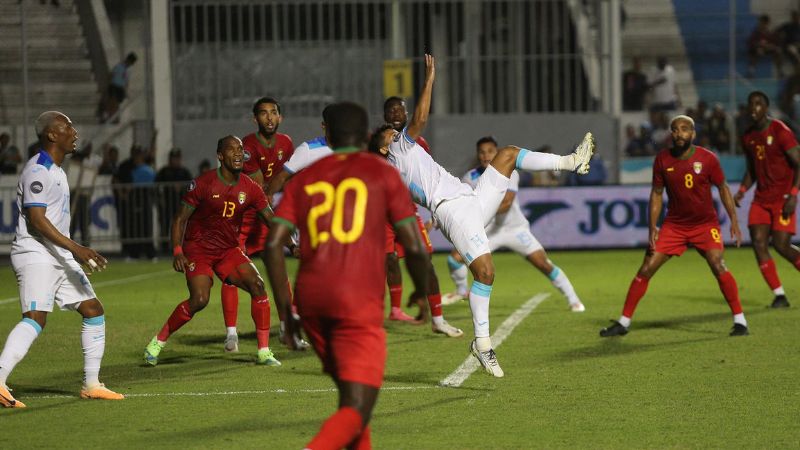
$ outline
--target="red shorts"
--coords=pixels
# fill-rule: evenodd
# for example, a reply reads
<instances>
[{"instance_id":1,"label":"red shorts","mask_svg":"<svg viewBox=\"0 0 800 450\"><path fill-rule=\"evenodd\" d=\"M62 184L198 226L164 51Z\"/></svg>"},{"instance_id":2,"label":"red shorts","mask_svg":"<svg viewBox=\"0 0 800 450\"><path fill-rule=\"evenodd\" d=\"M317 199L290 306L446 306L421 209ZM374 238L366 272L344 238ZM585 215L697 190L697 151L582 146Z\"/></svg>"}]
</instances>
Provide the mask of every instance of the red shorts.
<instances>
[{"instance_id":1,"label":"red shorts","mask_svg":"<svg viewBox=\"0 0 800 450\"><path fill-rule=\"evenodd\" d=\"M196 251L186 250L185 254L190 263L189 267L185 271L185 275L188 279L195 276L203 275L211 277L216 273L217 277L224 282L230 274L237 270L238 266L251 263L251 261L238 246L216 255L209 255L205 253Z\"/></svg>"},{"instance_id":2,"label":"red shorts","mask_svg":"<svg viewBox=\"0 0 800 450\"><path fill-rule=\"evenodd\" d=\"M253 255L262 252L264 248L268 232L267 226L258 218L256 213L251 210L244 214L239 235L239 240L240 246L244 248L246 255Z\"/></svg>"},{"instance_id":3,"label":"red shorts","mask_svg":"<svg viewBox=\"0 0 800 450\"><path fill-rule=\"evenodd\" d=\"M386 231L385 252L388 253L396 252L398 258L403 258L405 255L405 251L401 244L396 239L396 235L392 225L387 223ZM427 251L429 254L433 254L433 248L429 236L420 216L417 213L416 218L416 222Z\"/></svg>"},{"instance_id":4,"label":"red shorts","mask_svg":"<svg viewBox=\"0 0 800 450\"><path fill-rule=\"evenodd\" d=\"M303 316L302 321L303 327L312 346L322 362L324 371L339 380L359 383L379 388L382 384L387 353L386 346L386 334L382 325L371 324L355 318L334 318L309 316Z\"/></svg>"},{"instance_id":5,"label":"red shorts","mask_svg":"<svg viewBox=\"0 0 800 450\"><path fill-rule=\"evenodd\" d=\"M793 235L795 234L797 225L796 220L796 213L794 213L786 220L782 216L783 201L769 204L753 202L750 208L748 225L771 225L771 230L786 232Z\"/></svg>"},{"instance_id":6,"label":"red shorts","mask_svg":"<svg viewBox=\"0 0 800 450\"><path fill-rule=\"evenodd\" d=\"M662 226L659 232L658 238L655 244L655 251L661 253L672 256L678 256L682 255L689 245L701 250L724 249L722 237L720 230L719 224L711 223L694 226L683 226L665 222Z\"/></svg>"}]
</instances>

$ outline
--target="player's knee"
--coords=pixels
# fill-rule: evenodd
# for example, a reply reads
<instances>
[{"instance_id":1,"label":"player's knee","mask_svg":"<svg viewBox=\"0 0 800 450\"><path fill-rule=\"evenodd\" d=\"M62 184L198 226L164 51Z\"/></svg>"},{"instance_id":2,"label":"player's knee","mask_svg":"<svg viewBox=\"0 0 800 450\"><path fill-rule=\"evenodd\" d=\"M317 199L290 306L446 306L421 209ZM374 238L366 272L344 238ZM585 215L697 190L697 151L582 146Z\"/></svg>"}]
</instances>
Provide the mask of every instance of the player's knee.
<instances>
[{"instance_id":1,"label":"player's knee","mask_svg":"<svg viewBox=\"0 0 800 450\"><path fill-rule=\"evenodd\" d=\"M492 165L496 167L496 168L500 167L509 168L513 169L516 165L516 160L519 153L520 148L513 146L507 146L500 149L495 157L492 161Z\"/></svg>"},{"instance_id":2,"label":"player's knee","mask_svg":"<svg viewBox=\"0 0 800 450\"><path fill-rule=\"evenodd\" d=\"M495 271L493 264L489 263L490 264L483 264L473 269L473 275L476 280L484 284L490 285L493 284L494 279Z\"/></svg>"},{"instance_id":3,"label":"player's knee","mask_svg":"<svg viewBox=\"0 0 800 450\"><path fill-rule=\"evenodd\" d=\"M265 284L263 280L260 276L256 276L254 279L249 282L248 287L250 291L251 295L258 296L262 296L266 294L265 288Z\"/></svg>"},{"instance_id":4,"label":"player's knee","mask_svg":"<svg viewBox=\"0 0 800 450\"><path fill-rule=\"evenodd\" d=\"M189 299L190 313L194 314L204 309L208 305L209 299L209 295L205 293L200 293L196 294L193 294Z\"/></svg>"}]
</instances>

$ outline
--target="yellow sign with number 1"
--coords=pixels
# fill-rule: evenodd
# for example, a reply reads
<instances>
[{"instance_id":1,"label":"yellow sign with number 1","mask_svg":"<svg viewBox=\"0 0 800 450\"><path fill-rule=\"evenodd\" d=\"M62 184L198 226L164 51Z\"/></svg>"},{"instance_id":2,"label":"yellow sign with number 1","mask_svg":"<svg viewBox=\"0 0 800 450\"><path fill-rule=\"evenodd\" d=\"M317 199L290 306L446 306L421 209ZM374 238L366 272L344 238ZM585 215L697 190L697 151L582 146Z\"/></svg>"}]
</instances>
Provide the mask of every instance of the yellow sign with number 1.
<instances>
[{"instance_id":1,"label":"yellow sign with number 1","mask_svg":"<svg viewBox=\"0 0 800 450\"><path fill-rule=\"evenodd\" d=\"M383 66L383 86L384 98L395 96L403 98L407 98L412 96L412 63L410 59L404 59L402 60L385 60Z\"/></svg>"}]
</instances>

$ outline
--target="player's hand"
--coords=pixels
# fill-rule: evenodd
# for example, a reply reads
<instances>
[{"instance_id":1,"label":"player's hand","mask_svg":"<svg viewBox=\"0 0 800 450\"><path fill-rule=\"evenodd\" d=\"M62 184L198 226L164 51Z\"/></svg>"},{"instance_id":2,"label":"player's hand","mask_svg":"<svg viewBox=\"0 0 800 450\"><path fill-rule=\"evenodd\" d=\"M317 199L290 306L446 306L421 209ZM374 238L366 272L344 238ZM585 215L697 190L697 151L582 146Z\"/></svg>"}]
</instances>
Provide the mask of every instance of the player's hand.
<instances>
[{"instance_id":1,"label":"player's hand","mask_svg":"<svg viewBox=\"0 0 800 450\"><path fill-rule=\"evenodd\" d=\"M283 342L291 351L305 350L298 345L302 340L301 333L300 335L301 324L297 317L291 312L286 316L285 325L285 332L283 338Z\"/></svg>"},{"instance_id":2,"label":"player's hand","mask_svg":"<svg viewBox=\"0 0 800 450\"><path fill-rule=\"evenodd\" d=\"M736 193L733 198L736 207L741 207L741 201L743 198L745 194L745 193L739 191L739 192Z\"/></svg>"},{"instance_id":3,"label":"player's hand","mask_svg":"<svg viewBox=\"0 0 800 450\"><path fill-rule=\"evenodd\" d=\"M736 246L739 247L741 246L742 238L742 234L738 224L738 222L732 222L731 229L731 236L734 240L736 242Z\"/></svg>"},{"instance_id":4,"label":"player's hand","mask_svg":"<svg viewBox=\"0 0 800 450\"><path fill-rule=\"evenodd\" d=\"M658 240L659 231L659 227L655 227L651 229L650 228L649 237L649 245L651 249L655 248L656 241Z\"/></svg>"},{"instance_id":5,"label":"player's hand","mask_svg":"<svg viewBox=\"0 0 800 450\"><path fill-rule=\"evenodd\" d=\"M786 199L783 206L782 211L782 217L785 221L794 214L796 208L797 202L797 196L789 195Z\"/></svg>"},{"instance_id":6,"label":"player's hand","mask_svg":"<svg viewBox=\"0 0 800 450\"><path fill-rule=\"evenodd\" d=\"M187 257L183 254L179 254L174 256L173 265L174 270L178 272L184 272L191 264Z\"/></svg>"},{"instance_id":7,"label":"player's hand","mask_svg":"<svg viewBox=\"0 0 800 450\"><path fill-rule=\"evenodd\" d=\"M107 266L107 259L91 248L78 245L72 251L72 252L78 262L92 273L104 270Z\"/></svg>"},{"instance_id":8,"label":"player's hand","mask_svg":"<svg viewBox=\"0 0 800 450\"><path fill-rule=\"evenodd\" d=\"M435 61L433 56L429 54L425 54L426 72L426 80L434 81L435 76Z\"/></svg>"}]
</instances>

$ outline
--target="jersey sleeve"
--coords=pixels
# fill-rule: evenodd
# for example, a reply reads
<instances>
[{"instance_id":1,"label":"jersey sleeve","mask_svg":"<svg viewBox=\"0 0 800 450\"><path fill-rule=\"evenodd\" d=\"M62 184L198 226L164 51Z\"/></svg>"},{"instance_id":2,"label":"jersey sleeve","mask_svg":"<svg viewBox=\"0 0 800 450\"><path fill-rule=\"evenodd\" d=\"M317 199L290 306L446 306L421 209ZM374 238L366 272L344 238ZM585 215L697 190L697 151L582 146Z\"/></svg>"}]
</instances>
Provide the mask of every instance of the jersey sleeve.
<instances>
[{"instance_id":1,"label":"jersey sleeve","mask_svg":"<svg viewBox=\"0 0 800 450\"><path fill-rule=\"evenodd\" d=\"M777 136L777 140L780 147L783 152L785 152L799 145L794 135L791 131L787 126L782 124L780 128Z\"/></svg>"},{"instance_id":2,"label":"jersey sleeve","mask_svg":"<svg viewBox=\"0 0 800 450\"><path fill-rule=\"evenodd\" d=\"M653 172L652 183L653 187L662 188L664 185L661 160L657 155L653 164Z\"/></svg>"},{"instance_id":3,"label":"jersey sleeve","mask_svg":"<svg viewBox=\"0 0 800 450\"><path fill-rule=\"evenodd\" d=\"M202 190L202 186L198 182L198 178L190 182L186 190L181 199L184 204L194 209L198 207L202 198L200 191Z\"/></svg>"},{"instance_id":4,"label":"jersey sleeve","mask_svg":"<svg viewBox=\"0 0 800 450\"><path fill-rule=\"evenodd\" d=\"M243 173L250 175L254 173L259 172L261 169L259 165L259 151L256 147L252 145L249 139L243 143L244 150L246 154L245 160L243 166Z\"/></svg>"},{"instance_id":5,"label":"jersey sleeve","mask_svg":"<svg viewBox=\"0 0 800 450\"><path fill-rule=\"evenodd\" d=\"M52 181L48 171L45 167L39 166L35 166L29 171L24 172L20 180L20 184L22 187L22 204L23 208L32 207L48 207L47 197L51 186Z\"/></svg>"},{"instance_id":6,"label":"jersey sleeve","mask_svg":"<svg viewBox=\"0 0 800 450\"><path fill-rule=\"evenodd\" d=\"M384 192L387 197L388 218L390 223L397 227L407 222L416 220L415 216L416 212L415 208L411 201L411 195L407 188L402 181L398 171L391 167L387 167L385 171L384 178L386 184Z\"/></svg>"},{"instance_id":7,"label":"jersey sleeve","mask_svg":"<svg viewBox=\"0 0 800 450\"><path fill-rule=\"evenodd\" d=\"M286 171L292 175L308 166L310 158L310 148L307 142L303 142L295 149L290 157L283 166Z\"/></svg>"},{"instance_id":8,"label":"jersey sleeve","mask_svg":"<svg viewBox=\"0 0 800 450\"><path fill-rule=\"evenodd\" d=\"M284 186L283 195L272 220L274 222L283 224L287 226L292 230L297 229L298 219L298 186L302 183L297 178L293 178Z\"/></svg>"},{"instance_id":9,"label":"jersey sleeve","mask_svg":"<svg viewBox=\"0 0 800 450\"><path fill-rule=\"evenodd\" d=\"M508 191L511 191L516 193L519 189L519 174L517 170L514 170L511 175L510 178L509 186L508 187Z\"/></svg>"}]
</instances>

